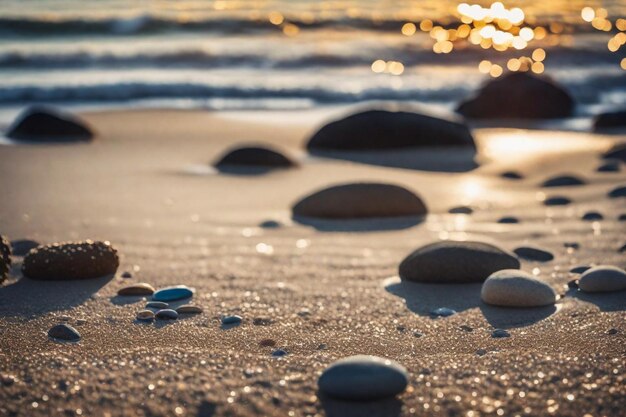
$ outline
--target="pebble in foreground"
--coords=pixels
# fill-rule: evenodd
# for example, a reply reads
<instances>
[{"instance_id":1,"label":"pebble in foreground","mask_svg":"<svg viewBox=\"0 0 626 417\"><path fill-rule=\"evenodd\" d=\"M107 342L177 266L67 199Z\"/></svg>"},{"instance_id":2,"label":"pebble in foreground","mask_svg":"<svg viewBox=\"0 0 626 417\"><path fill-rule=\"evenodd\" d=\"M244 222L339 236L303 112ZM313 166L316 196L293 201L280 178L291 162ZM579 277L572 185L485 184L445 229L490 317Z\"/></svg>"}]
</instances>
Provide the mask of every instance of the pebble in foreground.
<instances>
[{"instance_id":1,"label":"pebble in foreground","mask_svg":"<svg viewBox=\"0 0 626 417\"><path fill-rule=\"evenodd\" d=\"M463 283L482 282L494 272L504 269L518 269L520 265L519 260L512 254L489 243L469 241L442 241L429 244L415 250L402 261L399 267L399 275L402 280L429 283Z\"/></svg>"},{"instance_id":2,"label":"pebble in foreground","mask_svg":"<svg viewBox=\"0 0 626 417\"><path fill-rule=\"evenodd\" d=\"M600 265L589 269L582 274L579 280L579 288L585 292L599 292L620 291L626 289L626 271L615 266L605 265Z\"/></svg>"},{"instance_id":3,"label":"pebble in foreground","mask_svg":"<svg viewBox=\"0 0 626 417\"><path fill-rule=\"evenodd\" d=\"M139 283L124 287L118 290L118 295L123 296L133 296L152 295L155 290L150 284L146 283Z\"/></svg>"},{"instance_id":4,"label":"pebble in foreground","mask_svg":"<svg viewBox=\"0 0 626 417\"><path fill-rule=\"evenodd\" d=\"M178 318L178 314L175 310L169 309L162 309L164 310L159 310L155 315L156 319L167 320L175 320Z\"/></svg>"},{"instance_id":5,"label":"pebble in foreground","mask_svg":"<svg viewBox=\"0 0 626 417\"><path fill-rule=\"evenodd\" d=\"M161 301L166 302L184 299L189 298L193 296L193 291L188 287L184 285L178 285L164 288L157 291L153 294L152 299L154 301Z\"/></svg>"},{"instance_id":6,"label":"pebble in foreground","mask_svg":"<svg viewBox=\"0 0 626 417\"><path fill-rule=\"evenodd\" d=\"M334 398L345 400L362 401L370 401L392 397L404 391L408 384L408 374L405 368L396 362L375 356L357 355L338 360L325 369L318 381L320 392Z\"/></svg>"},{"instance_id":7,"label":"pebble in foreground","mask_svg":"<svg viewBox=\"0 0 626 417\"><path fill-rule=\"evenodd\" d=\"M537 307L551 305L556 302L556 293L550 286L526 272L521 270L510 269L498 271L490 275L483 285L481 291L481 298L485 303L497 306L508 307Z\"/></svg>"},{"instance_id":8,"label":"pebble in foreground","mask_svg":"<svg viewBox=\"0 0 626 417\"><path fill-rule=\"evenodd\" d=\"M67 341L76 341L80 340L81 336L77 330L71 326L67 324L59 324L51 328L48 332L48 336L52 338Z\"/></svg>"},{"instance_id":9,"label":"pebble in foreground","mask_svg":"<svg viewBox=\"0 0 626 417\"><path fill-rule=\"evenodd\" d=\"M57 243L41 246L30 251L24 259L22 266L22 274L30 279L47 280L71 280L97 278L115 273L119 265L117 250L108 242L85 240L87 241Z\"/></svg>"}]
</instances>

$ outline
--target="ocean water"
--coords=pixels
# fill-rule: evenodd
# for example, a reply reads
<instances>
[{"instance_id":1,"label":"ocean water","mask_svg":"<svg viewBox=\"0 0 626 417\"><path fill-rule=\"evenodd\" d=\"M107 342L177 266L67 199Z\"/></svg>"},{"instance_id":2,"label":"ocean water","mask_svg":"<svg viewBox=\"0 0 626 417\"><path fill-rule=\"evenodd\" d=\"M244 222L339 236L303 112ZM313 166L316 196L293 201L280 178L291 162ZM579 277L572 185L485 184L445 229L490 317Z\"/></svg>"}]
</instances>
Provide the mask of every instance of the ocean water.
<instances>
[{"instance_id":1,"label":"ocean water","mask_svg":"<svg viewBox=\"0 0 626 417\"><path fill-rule=\"evenodd\" d=\"M626 105L626 72L619 64L626 56L626 44L612 53L606 43L619 32L616 19L626 17L626 0L531 0L504 2L505 8L520 7L530 28L544 27L548 36L530 41L525 49L501 52L464 42L455 42L451 53L433 53L434 38L418 27L426 19L447 29L459 27L458 2L441 0L407 1L340 0L336 1L291 0L145 1L117 0L3 0L0 4L0 110L17 109L32 103L51 103L69 106L136 106L197 107L214 109L305 108L379 100L409 101L450 108L477 89L490 75L479 72L479 63L485 59L506 69L508 60L530 54L539 47L547 52L541 70L566 86L581 104L578 112L584 116L603 109ZM593 8L613 23L609 31L596 30L580 16L584 6ZM411 22L417 26L416 34L402 34L403 25ZM385 71L375 73L373 63L379 60L386 62ZM492 2L478 2L487 8Z\"/></svg>"}]
</instances>

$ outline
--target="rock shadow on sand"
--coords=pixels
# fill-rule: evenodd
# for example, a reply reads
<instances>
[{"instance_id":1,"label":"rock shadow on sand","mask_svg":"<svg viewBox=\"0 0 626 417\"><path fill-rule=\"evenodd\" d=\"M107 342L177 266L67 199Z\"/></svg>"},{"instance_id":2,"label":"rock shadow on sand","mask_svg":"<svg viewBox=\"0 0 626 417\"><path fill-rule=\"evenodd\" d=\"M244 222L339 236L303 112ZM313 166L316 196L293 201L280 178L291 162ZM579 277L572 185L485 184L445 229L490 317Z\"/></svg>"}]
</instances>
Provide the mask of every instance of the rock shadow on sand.
<instances>
[{"instance_id":1,"label":"rock shadow on sand","mask_svg":"<svg viewBox=\"0 0 626 417\"><path fill-rule=\"evenodd\" d=\"M417 283L404 281L397 277L393 277L385 280L384 284L386 291L404 299L408 309L418 315L432 317L431 312L437 308L446 307L455 310L457 313L474 308L479 308L490 325L497 328L509 328L522 327L536 323L554 314L557 310L557 306L551 306L528 308L509 308L492 306L485 303L481 300L481 283L463 284L437 284Z\"/></svg>"},{"instance_id":2,"label":"rock shadow on sand","mask_svg":"<svg viewBox=\"0 0 626 417\"><path fill-rule=\"evenodd\" d=\"M582 291L578 289L569 289L564 296L577 299L581 301L593 304L597 306L602 312L626 311L626 290L611 292L600 292L590 293Z\"/></svg>"},{"instance_id":3,"label":"rock shadow on sand","mask_svg":"<svg viewBox=\"0 0 626 417\"><path fill-rule=\"evenodd\" d=\"M41 315L52 312L67 310L82 304L113 279L114 273L100 278L77 280L57 280L53 281L37 280L22 277L16 282L0 288L0 317L25 317L33 315Z\"/></svg>"},{"instance_id":4,"label":"rock shadow on sand","mask_svg":"<svg viewBox=\"0 0 626 417\"><path fill-rule=\"evenodd\" d=\"M318 395L325 413L326 417L360 417L364 416L373 417L397 417L401 415L403 402L397 398L391 398L374 401L350 401L334 399L324 394L318 393Z\"/></svg>"}]
</instances>

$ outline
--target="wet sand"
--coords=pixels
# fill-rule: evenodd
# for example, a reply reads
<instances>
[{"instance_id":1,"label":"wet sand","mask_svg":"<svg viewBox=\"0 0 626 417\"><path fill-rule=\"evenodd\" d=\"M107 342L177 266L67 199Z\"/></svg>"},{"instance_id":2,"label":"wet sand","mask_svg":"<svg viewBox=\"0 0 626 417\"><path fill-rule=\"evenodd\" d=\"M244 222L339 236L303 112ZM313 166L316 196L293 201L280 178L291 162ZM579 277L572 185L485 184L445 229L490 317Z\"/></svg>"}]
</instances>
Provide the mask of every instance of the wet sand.
<instances>
[{"instance_id":1,"label":"wet sand","mask_svg":"<svg viewBox=\"0 0 626 417\"><path fill-rule=\"evenodd\" d=\"M31 238L43 243L90 238L108 240L120 251L121 263L117 276L79 282L40 282L20 278L18 257L11 278L0 290L0 415L187 416L431 415L446 416L521 415L622 416L625 408L626 292L586 295L567 289L571 266L598 263L626 266L624 254L617 251L624 243L625 223L616 220L626 209L624 199L609 199L606 192L625 182L626 173L597 173L598 155L626 136L531 130L476 129L479 167L467 170L468 156L448 152L407 159L413 166L393 167L383 159L328 159L306 156L303 144L329 113L311 112L223 113L151 110L84 114L100 133L93 144L0 146L0 231L12 239ZM555 307L527 310L490 307L480 302L480 285L407 285L396 280L398 263L414 248L438 239L483 239L509 249L528 244L551 250L556 259L545 263L522 261L522 267L548 283L562 296ZM290 206L314 190L336 183L359 180L393 182L414 191L425 200L431 214L417 226L320 223L307 226L291 221ZM347 403L317 397L318 374L335 359L360 353L377 355L400 361L410 372L410 388L396 399L370 404ZM138 281L158 287L183 283L197 289L193 302L204 307L204 314L165 323L135 324L135 313L144 307L141 298L116 297L119 288ZM230 146L243 143L269 143L294 155L302 167L263 175L222 175L207 167ZM78 344L61 344L47 339L46 330L66 319L83 335ZM540 188L544 179L561 174L576 174L588 182L580 187ZM542 198L561 194L574 200L569 206L544 207ZM236 313L244 318L242 325L223 330L219 317ZM281 359L270 356L273 348L258 344L269 337L289 353ZM429 310L447 306L460 312L448 318L431 319ZM605 215L601 222L583 222L579 217L592 209ZM526 176L519 182L498 177L503 170L517 170ZM475 207L472 215L446 213L459 204ZM257 227L264 220L277 220L285 225L274 230ZM509 329L511 338L492 339L493 328ZM520 224L497 224L502 216L518 216ZM565 242L578 242L579 250L564 247ZM133 272L130 279L119 277L124 270Z\"/></svg>"}]
</instances>

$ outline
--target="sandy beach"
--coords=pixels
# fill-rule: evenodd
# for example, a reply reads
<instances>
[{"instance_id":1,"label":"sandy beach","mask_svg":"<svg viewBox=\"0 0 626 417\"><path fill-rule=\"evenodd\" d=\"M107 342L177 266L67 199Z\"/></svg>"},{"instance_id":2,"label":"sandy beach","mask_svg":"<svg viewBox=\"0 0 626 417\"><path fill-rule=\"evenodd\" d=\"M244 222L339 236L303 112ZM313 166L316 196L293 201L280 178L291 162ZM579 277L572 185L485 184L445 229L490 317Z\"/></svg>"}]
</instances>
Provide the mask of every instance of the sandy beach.
<instances>
[{"instance_id":1,"label":"sandy beach","mask_svg":"<svg viewBox=\"0 0 626 417\"><path fill-rule=\"evenodd\" d=\"M609 191L624 184L625 172L596 172L601 154L626 137L579 132L488 128L473 129L477 144L476 167L469 170L472 157L455 150L406 158L417 166L388 167L389 163L314 157L305 152L306 141L321 124L351 109L290 111L221 112L164 110L106 111L81 114L99 132L92 144L0 145L0 232L12 239L33 239L42 243L89 239L109 240L119 251L120 265L116 276L80 281L36 281L20 277L20 257L15 257L11 278L0 289L0 416L78 415L87 416L406 416L620 416L626 408L626 297L625 292L587 294L567 288L573 266L599 264L626 266L623 252L625 199L606 197ZM549 284L560 297L555 306L530 309L490 307L480 300L480 284L411 284L398 280L398 265L407 254L425 243L446 240L486 240L510 251L524 244L543 248L555 255L552 262L522 261L522 268ZM291 218L291 206L304 196L329 185L354 181L375 181L399 184L419 195L429 208L428 217L419 224L332 223L301 224ZM354 354L376 354L399 362L409 370L409 388L395 399L366 403L332 400L317 393L319 373L334 360ZM134 320L146 298L117 296L120 287L143 281L158 287L181 284L195 288L194 301L205 313L169 322L140 323ZM211 166L230 146L255 143L270 144L298 160L300 168L258 175L237 175L216 172ZM45 336L49 327L66 321L83 335L79 343L58 343ZM585 186L541 188L544 179L566 174L584 178ZM554 195L570 197L572 205L546 207L541 201ZM242 325L224 328L219 319L228 313L242 316ZM458 311L452 317L432 318L429 313L440 306ZM449 214L448 209L465 204L475 209L472 214ZM525 177L517 182L499 176L505 170L519 171ZM601 212L605 219L592 222L580 220L590 210ZM509 330L511 337L499 339L490 337L494 328ZM497 223L505 215L519 218L516 224ZM263 229L261 222L275 220L281 227ZM271 354L279 347L288 353L280 358ZM437 169L427 163L435 157Z\"/></svg>"}]
</instances>

